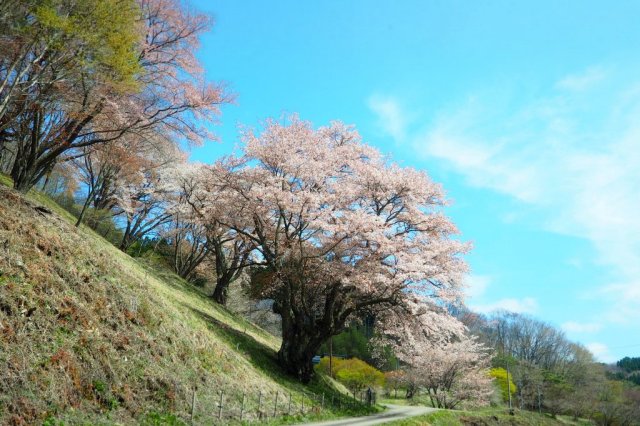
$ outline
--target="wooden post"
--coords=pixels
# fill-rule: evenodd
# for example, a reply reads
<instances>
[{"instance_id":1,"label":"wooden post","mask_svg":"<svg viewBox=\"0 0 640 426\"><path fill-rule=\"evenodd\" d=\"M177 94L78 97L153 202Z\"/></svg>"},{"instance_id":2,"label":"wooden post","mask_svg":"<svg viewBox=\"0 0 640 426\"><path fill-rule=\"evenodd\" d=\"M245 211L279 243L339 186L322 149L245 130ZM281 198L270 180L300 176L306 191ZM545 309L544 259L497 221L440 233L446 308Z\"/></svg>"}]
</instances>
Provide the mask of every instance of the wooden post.
<instances>
[{"instance_id":1,"label":"wooden post","mask_svg":"<svg viewBox=\"0 0 640 426\"><path fill-rule=\"evenodd\" d=\"M301 409L301 413L304 414L304 406L305 392L303 392L302 399Z\"/></svg>"},{"instance_id":2,"label":"wooden post","mask_svg":"<svg viewBox=\"0 0 640 426\"><path fill-rule=\"evenodd\" d=\"M194 386L192 396L191 418L190 421L191 425L194 425L195 410L196 402L196 386Z\"/></svg>"},{"instance_id":3,"label":"wooden post","mask_svg":"<svg viewBox=\"0 0 640 426\"><path fill-rule=\"evenodd\" d=\"M292 396L291 391L289 393L288 413L289 416L291 413Z\"/></svg>"},{"instance_id":4,"label":"wooden post","mask_svg":"<svg viewBox=\"0 0 640 426\"><path fill-rule=\"evenodd\" d=\"M243 419L244 410L245 402L246 393L244 392L243 392L241 405L240 416L240 421L244 420Z\"/></svg>"},{"instance_id":5,"label":"wooden post","mask_svg":"<svg viewBox=\"0 0 640 426\"><path fill-rule=\"evenodd\" d=\"M262 391L259 392L258 407L258 418L260 418L262 417L261 413L262 395Z\"/></svg>"},{"instance_id":6,"label":"wooden post","mask_svg":"<svg viewBox=\"0 0 640 426\"><path fill-rule=\"evenodd\" d=\"M273 416L275 419L277 412L277 407L279 391L276 391L275 401L274 402L274 407Z\"/></svg>"},{"instance_id":7,"label":"wooden post","mask_svg":"<svg viewBox=\"0 0 640 426\"><path fill-rule=\"evenodd\" d=\"M322 395L321 404L321 409L323 409L324 411L325 395L323 391Z\"/></svg>"},{"instance_id":8,"label":"wooden post","mask_svg":"<svg viewBox=\"0 0 640 426\"><path fill-rule=\"evenodd\" d=\"M221 390L220 393L220 397L218 409L218 419L220 420L222 416L223 398L223 390Z\"/></svg>"}]
</instances>

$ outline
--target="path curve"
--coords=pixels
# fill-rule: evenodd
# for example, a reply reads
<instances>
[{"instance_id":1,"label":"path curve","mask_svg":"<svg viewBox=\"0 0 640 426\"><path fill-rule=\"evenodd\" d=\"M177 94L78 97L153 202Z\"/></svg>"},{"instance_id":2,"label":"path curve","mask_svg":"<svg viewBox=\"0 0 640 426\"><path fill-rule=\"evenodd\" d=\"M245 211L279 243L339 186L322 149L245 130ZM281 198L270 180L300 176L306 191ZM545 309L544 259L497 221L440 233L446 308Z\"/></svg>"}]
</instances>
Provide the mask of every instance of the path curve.
<instances>
[{"instance_id":1,"label":"path curve","mask_svg":"<svg viewBox=\"0 0 640 426\"><path fill-rule=\"evenodd\" d=\"M398 420L425 414L435 411L438 409L424 406L405 406L388 404L384 404L388 409L381 413L367 416L346 418L342 419L310 423L305 423L306 426L367 426L376 425Z\"/></svg>"}]
</instances>

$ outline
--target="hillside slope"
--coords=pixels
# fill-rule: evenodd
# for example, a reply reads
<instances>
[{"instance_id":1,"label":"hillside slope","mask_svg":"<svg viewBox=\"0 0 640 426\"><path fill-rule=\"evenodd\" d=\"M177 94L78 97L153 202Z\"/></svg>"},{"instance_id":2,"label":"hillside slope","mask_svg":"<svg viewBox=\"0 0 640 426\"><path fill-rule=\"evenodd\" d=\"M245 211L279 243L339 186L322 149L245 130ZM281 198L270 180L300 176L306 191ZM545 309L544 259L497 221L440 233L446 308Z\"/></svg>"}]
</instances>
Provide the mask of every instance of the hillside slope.
<instances>
[{"instance_id":1,"label":"hillside slope","mask_svg":"<svg viewBox=\"0 0 640 426\"><path fill-rule=\"evenodd\" d=\"M175 423L188 420L191 415L193 389L197 386L195 418L197 424L211 424L218 411L219 392L224 391L224 416L239 415L241 394L246 393L244 418L256 419L259 392L272 415L276 391L280 397L279 414L286 413L290 397L295 412L305 394L334 391L330 386L319 379L306 387L282 375L275 363L276 338L211 302L177 277L165 271L159 271L121 252L88 229L76 229L69 214L38 193L24 197L0 184L0 372L0 424L50 424Z\"/></svg>"}]
</instances>

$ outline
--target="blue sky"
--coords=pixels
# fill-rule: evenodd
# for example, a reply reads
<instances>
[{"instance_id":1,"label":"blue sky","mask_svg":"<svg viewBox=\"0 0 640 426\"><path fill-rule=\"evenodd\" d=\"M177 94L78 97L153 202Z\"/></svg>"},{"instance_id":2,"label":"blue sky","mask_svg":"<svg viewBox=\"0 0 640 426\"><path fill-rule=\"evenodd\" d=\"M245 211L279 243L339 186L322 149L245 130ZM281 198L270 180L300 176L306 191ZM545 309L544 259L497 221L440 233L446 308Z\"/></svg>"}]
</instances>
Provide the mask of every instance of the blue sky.
<instances>
[{"instance_id":1,"label":"blue sky","mask_svg":"<svg viewBox=\"0 0 640 426\"><path fill-rule=\"evenodd\" d=\"M195 1L192 5L215 16L214 29L203 37L200 55L211 80L226 80L238 97L235 105L225 107L216 132L222 140L194 150L191 159L208 162L232 150L237 141L238 124L256 125L266 118L296 112L319 127L335 119L356 125L365 140L403 164L426 170L433 179L443 184L453 204L448 211L475 249L468 257L471 269L468 305L481 312L502 308L528 313L564 329L570 338L586 345L602 361L612 361L627 355L640 356L640 118L640 25L640 2L541 1L521 2L499 1L280 1Z\"/></svg>"}]
</instances>

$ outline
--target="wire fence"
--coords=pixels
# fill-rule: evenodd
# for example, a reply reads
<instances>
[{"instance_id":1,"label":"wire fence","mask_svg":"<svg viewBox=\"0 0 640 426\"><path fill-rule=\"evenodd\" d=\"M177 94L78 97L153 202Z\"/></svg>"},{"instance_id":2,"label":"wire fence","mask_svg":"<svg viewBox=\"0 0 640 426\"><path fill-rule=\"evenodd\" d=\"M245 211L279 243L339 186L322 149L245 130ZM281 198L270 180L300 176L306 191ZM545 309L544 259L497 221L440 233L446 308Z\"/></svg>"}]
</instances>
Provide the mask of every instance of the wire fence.
<instances>
[{"instance_id":1,"label":"wire fence","mask_svg":"<svg viewBox=\"0 0 640 426\"><path fill-rule=\"evenodd\" d=\"M203 393L199 395L197 389L193 388L190 404L190 413L185 413L186 421L192 425L221 424L233 421L260 422L280 417L309 414L319 414L326 411L353 409L362 409L376 404L376 391L366 390L348 396L334 393L328 394L323 393L319 394L309 392L300 394L295 394L280 391L272 392L257 391L253 392L233 393L222 390L216 393Z\"/></svg>"}]
</instances>

